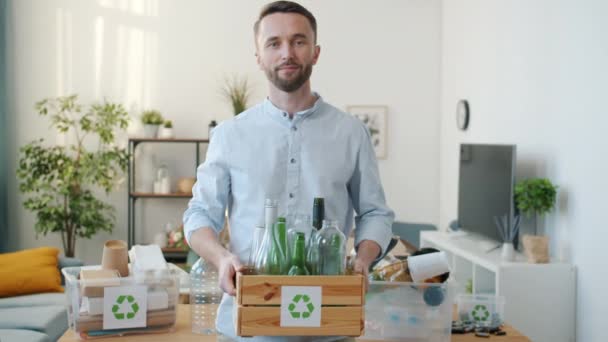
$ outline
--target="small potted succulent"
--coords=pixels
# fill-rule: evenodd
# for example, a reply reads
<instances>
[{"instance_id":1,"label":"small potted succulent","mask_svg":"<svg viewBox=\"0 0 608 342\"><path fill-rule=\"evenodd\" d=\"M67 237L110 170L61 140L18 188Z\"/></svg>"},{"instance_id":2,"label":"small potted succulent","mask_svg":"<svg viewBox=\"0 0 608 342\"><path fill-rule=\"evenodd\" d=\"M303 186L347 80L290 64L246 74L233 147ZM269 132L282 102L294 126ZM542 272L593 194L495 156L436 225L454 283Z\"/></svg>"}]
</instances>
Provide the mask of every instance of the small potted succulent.
<instances>
[{"instance_id":1,"label":"small potted succulent","mask_svg":"<svg viewBox=\"0 0 608 342\"><path fill-rule=\"evenodd\" d=\"M159 132L158 137L162 139L171 139L174 137L173 130L173 125L171 120L166 120L163 125L160 129Z\"/></svg>"},{"instance_id":2,"label":"small potted succulent","mask_svg":"<svg viewBox=\"0 0 608 342\"><path fill-rule=\"evenodd\" d=\"M146 138L156 138L157 136L158 130L161 124L163 124L164 120L160 112L156 110L147 110L142 113L141 119L144 126L144 134Z\"/></svg>"}]
</instances>

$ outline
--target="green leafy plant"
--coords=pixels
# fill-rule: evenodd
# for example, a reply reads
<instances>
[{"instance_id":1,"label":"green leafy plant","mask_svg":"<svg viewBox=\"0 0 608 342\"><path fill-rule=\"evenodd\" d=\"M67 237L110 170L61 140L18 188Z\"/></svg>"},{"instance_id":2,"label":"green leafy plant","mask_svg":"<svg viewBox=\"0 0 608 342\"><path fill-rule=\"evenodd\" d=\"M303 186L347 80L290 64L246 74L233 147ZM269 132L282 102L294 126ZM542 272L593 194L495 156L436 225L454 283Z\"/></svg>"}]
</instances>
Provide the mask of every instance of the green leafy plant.
<instances>
[{"instance_id":1,"label":"green leafy plant","mask_svg":"<svg viewBox=\"0 0 608 342\"><path fill-rule=\"evenodd\" d=\"M164 120L161 113L159 111L155 110L147 110L142 113L142 115L141 119L143 124L155 125L159 125L163 124Z\"/></svg>"},{"instance_id":2,"label":"green leafy plant","mask_svg":"<svg viewBox=\"0 0 608 342\"><path fill-rule=\"evenodd\" d=\"M170 120L166 120L164 123L164 128L172 128L173 126L172 121Z\"/></svg>"},{"instance_id":3,"label":"green leafy plant","mask_svg":"<svg viewBox=\"0 0 608 342\"><path fill-rule=\"evenodd\" d=\"M250 84L249 83L247 77L240 77L236 75L231 76L233 77L226 77L223 84L221 88L221 92L224 98L229 101L233 109L234 115L237 115L246 110L249 98L251 94Z\"/></svg>"},{"instance_id":4,"label":"green leafy plant","mask_svg":"<svg viewBox=\"0 0 608 342\"><path fill-rule=\"evenodd\" d=\"M555 203L557 190L557 186L554 186L548 179L542 178L536 178L534 179L526 179L517 183L515 187L515 200L517 208L523 213L529 216L536 214L542 215L551 211Z\"/></svg>"},{"instance_id":5,"label":"green leafy plant","mask_svg":"<svg viewBox=\"0 0 608 342\"><path fill-rule=\"evenodd\" d=\"M129 155L125 150L114 146L115 129L125 130L128 124L128 115L122 105L107 102L91 105L86 108L77 103L77 95L42 100L36 103L35 108L39 114L50 118L52 127L62 133L70 134L75 138L75 142L61 146L45 146L43 138L27 144L21 148L17 175L20 181L19 187L22 192L29 196L23 203L26 208L35 213L37 220L35 226L36 234L61 233L65 256L74 257L76 238L90 238L99 231L111 232L114 224L114 208L101 200L93 193L94 188L101 188L107 194L112 190L127 167ZM88 146L98 146L89 150Z\"/></svg>"}]
</instances>

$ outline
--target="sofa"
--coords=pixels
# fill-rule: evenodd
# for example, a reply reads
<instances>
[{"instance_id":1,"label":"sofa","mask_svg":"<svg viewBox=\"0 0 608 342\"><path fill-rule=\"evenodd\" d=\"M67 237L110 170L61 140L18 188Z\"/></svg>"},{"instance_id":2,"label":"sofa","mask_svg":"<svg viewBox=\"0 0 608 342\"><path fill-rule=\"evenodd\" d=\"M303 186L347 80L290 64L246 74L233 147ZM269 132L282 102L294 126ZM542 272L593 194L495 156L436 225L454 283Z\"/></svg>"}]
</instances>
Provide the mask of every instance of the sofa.
<instances>
[{"instance_id":1,"label":"sofa","mask_svg":"<svg viewBox=\"0 0 608 342\"><path fill-rule=\"evenodd\" d=\"M36 294L0 298L0 341L5 342L44 342L57 341L64 333L68 328L68 323L66 307L67 300L65 293L40 293ZM58 264L59 269L65 267L78 266L82 266L82 262L73 258L59 257Z\"/></svg>"}]
</instances>

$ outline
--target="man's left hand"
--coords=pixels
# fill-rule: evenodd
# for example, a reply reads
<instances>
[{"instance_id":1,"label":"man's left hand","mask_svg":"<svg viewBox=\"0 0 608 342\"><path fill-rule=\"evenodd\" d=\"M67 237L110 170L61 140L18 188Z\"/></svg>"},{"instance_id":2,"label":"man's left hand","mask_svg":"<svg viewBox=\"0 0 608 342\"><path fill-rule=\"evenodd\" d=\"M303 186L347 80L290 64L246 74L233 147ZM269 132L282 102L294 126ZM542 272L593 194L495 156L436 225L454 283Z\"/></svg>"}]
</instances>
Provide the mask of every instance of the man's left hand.
<instances>
[{"instance_id":1,"label":"man's left hand","mask_svg":"<svg viewBox=\"0 0 608 342\"><path fill-rule=\"evenodd\" d=\"M369 240L364 240L358 244L357 254L353 266L354 273L358 273L364 276L366 281L365 286L366 292L369 287L368 271L371 264L380 254L381 248L376 242Z\"/></svg>"}]
</instances>

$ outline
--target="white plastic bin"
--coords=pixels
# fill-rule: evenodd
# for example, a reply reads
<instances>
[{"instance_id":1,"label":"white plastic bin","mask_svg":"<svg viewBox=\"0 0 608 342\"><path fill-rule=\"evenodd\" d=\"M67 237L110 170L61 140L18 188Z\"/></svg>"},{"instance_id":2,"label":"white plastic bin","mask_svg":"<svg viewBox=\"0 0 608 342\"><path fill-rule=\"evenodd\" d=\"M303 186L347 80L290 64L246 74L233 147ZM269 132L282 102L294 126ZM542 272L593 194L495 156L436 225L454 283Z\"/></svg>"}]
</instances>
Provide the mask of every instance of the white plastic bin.
<instances>
[{"instance_id":1,"label":"white plastic bin","mask_svg":"<svg viewBox=\"0 0 608 342\"><path fill-rule=\"evenodd\" d=\"M84 283L80 278L81 270L98 270L101 266L85 266L81 267L68 267L61 270L66 280L65 287L69 325L79 339L86 339L111 336L119 336L142 333L168 332L173 330L176 322L176 312L180 287L179 276L179 270L172 267L159 271L131 274L127 277L97 278ZM110 300L107 294L117 292ZM116 324L123 324L126 326L116 327ZM110 306L104 307L111 302Z\"/></svg>"},{"instance_id":2,"label":"white plastic bin","mask_svg":"<svg viewBox=\"0 0 608 342\"><path fill-rule=\"evenodd\" d=\"M451 284L423 284L377 281L372 281L366 297L365 312L365 331L364 338L379 340L430 342L449 342L451 337L451 327L454 299L454 290Z\"/></svg>"}]
</instances>

